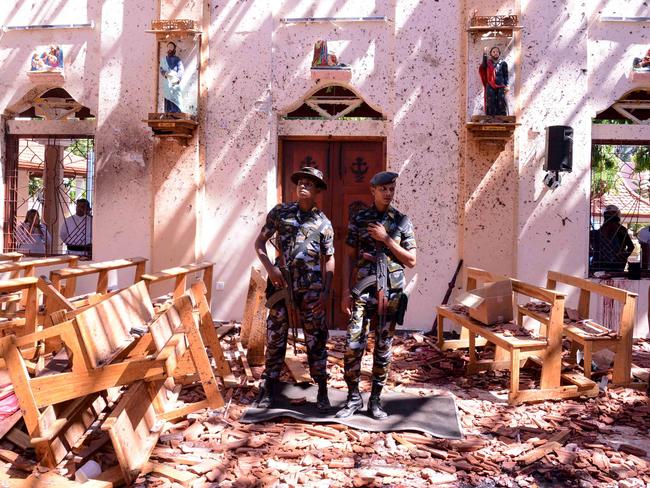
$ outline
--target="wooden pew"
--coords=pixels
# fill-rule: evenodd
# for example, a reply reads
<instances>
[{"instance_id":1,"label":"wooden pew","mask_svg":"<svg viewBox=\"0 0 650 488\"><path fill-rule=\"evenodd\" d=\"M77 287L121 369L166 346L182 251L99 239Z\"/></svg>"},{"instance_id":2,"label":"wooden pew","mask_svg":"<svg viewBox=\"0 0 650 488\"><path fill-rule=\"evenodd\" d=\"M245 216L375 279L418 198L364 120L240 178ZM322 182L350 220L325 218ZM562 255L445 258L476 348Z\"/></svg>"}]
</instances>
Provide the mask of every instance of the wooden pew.
<instances>
[{"instance_id":1,"label":"wooden pew","mask_svg":"<svg viewBox=\"0 0 650 488\"><path fill-rule=\"evenodd\" d=\"M21 310L13 314L5 313L0 313L0 336L13 335L25 336L36 332L38 317L38 298L37 279L33 277L23 277L4 281L0 281L0 296L6 296L14 294L22 295L24 304ZM35 342L22 348L21 353L26 358L35 359L38 352L36 348Z\"/></svg>"},{"instance_id":2,"label":"wooden pew","mask_svg":"<svg viewBox=\"0 0 650 488\"><path fill-rule=\"evenodd\" d=\"M108 276L110 271L134 267L134 283L138 283L145 271L146 259L141 257L135 257L101 262L85 265L55 270L52 271L49 278L55 288L63 293L65 297L70 298L74 297L76 293L76 279L82 276L97 275L97 282L95 292L99 294L105 294L108 290Z\"/></svg>"},{"instance_id":3,"label":"wooden pew","mask_svg":"<svg viewBox=\"0 0 650 488\"><path fill-rule=\"evenodd\" d=\"M610 335L612 331L603 325L590 321L588 325L591 332L575 323L569 323L564 325L564 335L572 342L571 359L575 364L577 347L582 347L584 351L584 374L586 378L591 378L591 370L592 354L603 349L609 349L615 352L612 380L615 385L629 385L631 381L632 353L634 321L637 294L621 289L554 271L549 271L547 277L547 287L554 290L559 283L579 289L578 313L582 321L590 318L590 301L593 293L620 303L622 310L616 335Z\"/></svg>"},{"instance_id":4,"label":"wooden pew","mask_svg":"<svg viewBox=\"0 0 650 488\"><path fill-rule=\"evenodd\" d=\"M8 274L10 279L25 277L36 277L38 268L47 268L55 266L75 267L78 261L78 256L66 256L68 255L33 259L22 261L17 261L0 263L0 275ZM0 312L0 316L3 316L3 312L10 313L24 309L26 301L26 297L22 292L21 294L5 295L0 299L0 303L4 304L3 308ZM42 317L39 317L38 324L42 323Z\"/></svg>"},{"instance_id":5,"label":"wooden pew","mask_svg":"<svg viewBox=\"0 0 650 488\"><path fill-rule=\"evenodd\" d=\"M72 439L64 438L69 421L108 389L144 381L154 390L160 391L160 381L172 381L178 366L191 364L205 392L206 399L170 412L158 404L156 414L167 420L205 407L220 408L223 402L205 350L199 327L193 315L191 301L188 296L181 297L164 313L154 319L153 307L144 283L140 282L77 314L73 319L23 337L9 336L0 339L0 353L4 359L20 405L28 432L40 458L49 466L55 466L66 454ZM19 351L19 347L55 336L59 337L68 351L69 369L31 378ZM135 334L141 328L145 333L139 337ZM187 355L191 361L184 360Z\"/></svg>"},{"instance_id":6,"label":"wooden pew","mask_svg":"<svg viewBox=\"0 0 650 488\"><path fill-rule=\"evenodd\" d=\"M183 295L188 288L188 275L193 274L202 273L201 281L205 284L207 302L211 303L213 279L213 273L214 263L205 261L205 262L194 263L166 269L155 273L147 274L143 274L142 277L150 291L153 284L174 280L171 298L176 299Z\"/></svg>"},{"instance_id":7,"label":"wooden pew","mask_svg":"<svg viewBox=\"0 0 650 488\"><path fill-rule=\"evenodd\" d=\"M562 374L562 334L565 294L532 285L509 277L514 294L543 301L550 304L551 311L547 321L546 337L518 337L498 332L466 315L454 312L449 306L438 306L438 343L444 345L444 319L448 319L468 330L468 343L470 360L468 366L468 374L487 369L509 369L511 377L508 401L512 404L524 402L574 397L583 395L594 396L598 393L597 385L591 381L585 381L568 373ZM541 365L540 389L519 390L519 373L521 365L527 359L532 359ZM479 282L495 282L503 277L475 268L465 268L469 290L474 289ZM477 361L476 350L478 336L494 344L496 348L494 360ZM571 384L565 386L561 384L562 380Z\"/></svg>"},{"instance_id":8,"label":"wooden pew","mask_svg":"<svg viewBox=\"0 0 650 488\"><path fill-rule=\"evenodd\" d=\"M16 252L9 252L7 253L0 253L0 262L14 262L19 261L22 259L23 255L22 253Z\"/></svg>"},{"instance_id":9,"label":"wooden pew","mask_svg":"<svg viewBox=\"0 0 650 488\"><path fill-rule=\"evenodd\" d=\"M229 387L237 386L238 382L234 376L226 359L217 334L206 297L205 286L202 281L196 281L187 294L191 298L194 312L199 320L201 335L204 342L210 350L216 366L216 372L223 380L225 385ZM70 301L53 286L50 281L42 277L38 281L37 285L58 311L53 314L55 322L70 320L80 313L108 299L121 291L115 291L102 295L95 295L88 298L90 303ZM154 306L154 316L157 314ZM164 310L157 312L164 314Z\"/></svg>"}]
</instances>

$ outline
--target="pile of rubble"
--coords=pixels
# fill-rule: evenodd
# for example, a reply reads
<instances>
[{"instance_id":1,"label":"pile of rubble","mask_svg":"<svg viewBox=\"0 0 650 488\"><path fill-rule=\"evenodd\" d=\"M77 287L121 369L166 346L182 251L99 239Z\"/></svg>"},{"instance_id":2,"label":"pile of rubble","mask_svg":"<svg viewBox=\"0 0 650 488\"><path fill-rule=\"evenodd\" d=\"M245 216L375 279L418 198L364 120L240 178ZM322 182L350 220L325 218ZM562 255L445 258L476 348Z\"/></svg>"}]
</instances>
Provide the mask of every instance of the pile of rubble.
<instances>
[{"instance_id":1,"label":"pile of rubble","mask_svg":"<svg viewBox=\"0 0 650 488\"><path fill-rule=\"evenodd\" d=\"M596 486L643 487L650 483L649 451L650 447L650 403L645 392L619 388L605 389L596 399L552 401L516 406L506 404L508 372L485 372L468 378L464 374L465 357L461 351L443 353L437 350L430 339L419 333L395 338L393 366L389 378L389 389L415 395L448 394L456 398L465 438L459 441L442 440L415 433L367 433L336 424L318 425L291 420L243 425L239 420L256 395L256 387L242 387L226 390L224 409L191 413L185 420L167 424L147 466L135 481L134 486L151 487L186 486L192 487L321 486ZM58 479L63 487L72 482L56 476L69 474L74 458L57 472L39 469L33 462L33 453L4 438L0 458L6 463L2 471L15 470L32 473L31 478ZM101 432L96 432L74 451L78 457L94 460L104 469L115 464L115 455ZM342 359L344 348L343 337L334 337L329 343L330 387L344 388ZM650 341L636 341L633 361L640 367L650 367ZM367 353L362 366L362 388L369 389L371 358ZM237 337L232 334L221 338L224 349L238 350ZM243 379L243 371L233 363L234 374ZM81 486L115 486L94 481ZM110 480L110 473L106 470L99 479ZM252 368L258 378L263 368ZM199 395L190 388L184 395Z\"/></svg>"}]
</instances>

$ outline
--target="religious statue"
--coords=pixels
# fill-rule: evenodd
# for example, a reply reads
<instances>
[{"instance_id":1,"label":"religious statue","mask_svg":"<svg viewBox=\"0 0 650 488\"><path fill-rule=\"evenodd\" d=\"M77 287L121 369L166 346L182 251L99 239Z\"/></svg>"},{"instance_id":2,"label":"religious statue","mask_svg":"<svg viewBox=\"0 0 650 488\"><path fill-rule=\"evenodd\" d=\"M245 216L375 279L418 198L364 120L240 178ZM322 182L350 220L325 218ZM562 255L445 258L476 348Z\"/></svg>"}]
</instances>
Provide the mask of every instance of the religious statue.
<instances>
[{"instance_id":1,"label":"religious statue","mask_svg":"<svg viewBox=\"0 0 650 488\"><path fill-rule=\"evenodd\" d=\"M184 67L182 61L176 54L176 44L171 41L167 43L167 55L161 58L160 63L160 73L165 79L163 84L164 112L169 113L179 113L183 111L181 84L184 73Z\"/></svg>"},{"instance_id":2,"label":"religious statue","mask_svg":"<svg viewBox=\"0 0 650 488\"><path fill-rule=\"evenodd\" d=\"M650 71L650 48L648 50L643 58L634 58L633 65L633 69L636 71Z\"/></svg>"},{"instance_id":3,"label":"religious statue","mask_svg":"<svg viewBox=\"0 0 650 488\"><path fill-rule=\"evenodd\" d=\"M479 72L484 89L484 103L485 115L490 116L503 116L508 115L508 109L505 94L509 90L508 67L507 63L501 59L501 51L496 45L489 50L489 57L487 47L485 48L481 65L479 67Z\"/></svg>"},{"instance_id":4,"label":"religious statue","mask_svg":"<svg viewBox=\"0 0 650 488\"><path fill-rule=\"evenodd\" d=\"M327 41L321 40L317 40L314 46L314 53L312 61L312 67L333 67L339 65L338 60L336 55L332 53L328 55Z\"/></svg>"}]
</instances>

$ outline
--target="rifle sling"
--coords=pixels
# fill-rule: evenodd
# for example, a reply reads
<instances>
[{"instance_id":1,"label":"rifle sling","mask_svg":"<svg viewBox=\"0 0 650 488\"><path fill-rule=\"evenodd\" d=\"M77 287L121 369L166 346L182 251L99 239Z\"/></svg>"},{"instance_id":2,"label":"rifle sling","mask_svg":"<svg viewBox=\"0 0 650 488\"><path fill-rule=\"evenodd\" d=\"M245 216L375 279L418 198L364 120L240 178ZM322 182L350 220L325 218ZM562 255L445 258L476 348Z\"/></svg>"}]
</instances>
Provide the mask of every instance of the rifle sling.
<instances>
[{"instance_id":1,"label":"rifle sling","mask_svg":"<svg viewBox=\"0 0 650 488\"><path fill-rule=\"evenodd\" d=\"M315 241L327 225L327 221L323 220L321 224L316 231L309 234L306 239L296 246L293 249L290 256L290 260L293 261L297 256L299 254L306 251L308 246L314 241Z\"/></svg>"}]
</instances>

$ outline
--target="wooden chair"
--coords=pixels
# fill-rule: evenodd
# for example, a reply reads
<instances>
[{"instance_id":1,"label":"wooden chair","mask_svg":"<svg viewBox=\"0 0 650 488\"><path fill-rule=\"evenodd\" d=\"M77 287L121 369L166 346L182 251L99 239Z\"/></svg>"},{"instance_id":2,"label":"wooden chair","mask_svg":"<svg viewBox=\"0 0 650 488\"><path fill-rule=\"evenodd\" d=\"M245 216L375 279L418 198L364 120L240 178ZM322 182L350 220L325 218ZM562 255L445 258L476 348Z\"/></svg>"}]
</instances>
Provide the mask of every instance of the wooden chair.
<instances>
[{"instance_id":1,"label":"wooden chair","mask_svg":"<svg viewBox=\"0 0 650 488\"><path fill-rule=\"evenodd\" d=\"M535 286L512 278L508 278L511 282L514 294L543 301L549 304L551 311L547 320L546 336L537 338L531 337L518 337L495 331L490 326L486 326L466 315L453 312L450 307L442 306L438 307L438 343L444 347L445 343L443 336L444 319L452 320L468 331L469 363L467 369L468 375L483 370L510 369L510 388L508 400L511 404L549 399L567 398L584 395L595 396L598 392L597 385L591 381L585 381L569 373L562 373L562 326L563 322L565 294ZM525 360L531 360L541 365L540 389L519 390L520 369ZM476 268L465 268L469 290L474 289L479 282L496 282L504 277ZM494 360L477 360L476 349L478 336L496 346ZM565 386L561 384L563 380L570 384Z\"/></svg>"},{"instance_id":2,"label":"wooden chair","mask_svg":"<svg viewBox=\"0 0 650 488\"><path fill-rule=\"evenodd\" d=\"M152 285L169 281L174 280L173 290L171 296L167 295L159 298L167 302L169 298L174 299L178 298L184 294L188 288L188 275L202 273L201 281L205 284L207 303L211 303L213 279L213 273L214 263L210 262L200 262L166 269L155 273L147 274L143 274L141 278L144 280L151 294Z\"/></svg>"},{"instance_id":3,"label":"wooden chair","mask_svg":"<svg viewBox=\"0 0 650 488\"><path fill-rule=\"evenodd\" d=\"M586 378L591 378L591 365L593 353L605 349L610 349L615 353L612 380L615 385L630 385L631 379L632 353L635 309L636 305L637 294L621 289L606 285L595 283L587 279L580 278L549 270L547 277L547 287L554 290L559 283L579 289L578 313L582 321L590 318L590 301L593 294L610 299L620 304L622 308L618 329L613 336L609 328L590 320L587 324L569 323L564 325L564 334L572 343L570 359L575 364L577 348L581 347L584 352L584 374Z\"/></svg>"},{"instance_id":4,"label":"wooden chair","mask_svg":"<svg viewBox=\"0 0 650 488\"><path fill-rule=\"evenodd\" d=\"M143 381L158 395L161 388L160 381L172 381L182 363L186 369L190 363L205 393L207 399L170 411L165 411L163 405L155 402L156 413L160 418L169 419L206 407L219 408L223 403L205 348L198 325L193 317L191 301L188 296L181 297L164 313L154 319L153 307L144 283L140 282L79 313L72 319L23 337L9 336L0 339L0 352L5 361L18 398L28 432L40 458L51 467L61 460L70 439L65 438L66 427L72 417L106 390ZM66 347L69 365L65 370L31 378L19 351L19 347L55 336L60 338Z\"/></svg>"}]
</instances>

